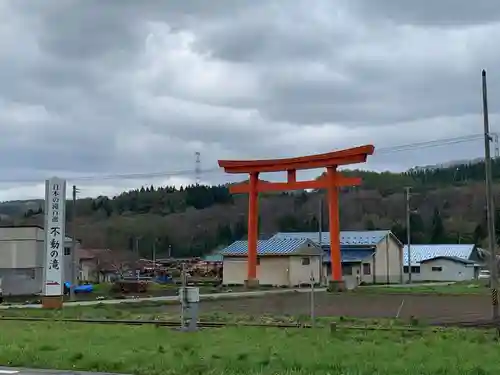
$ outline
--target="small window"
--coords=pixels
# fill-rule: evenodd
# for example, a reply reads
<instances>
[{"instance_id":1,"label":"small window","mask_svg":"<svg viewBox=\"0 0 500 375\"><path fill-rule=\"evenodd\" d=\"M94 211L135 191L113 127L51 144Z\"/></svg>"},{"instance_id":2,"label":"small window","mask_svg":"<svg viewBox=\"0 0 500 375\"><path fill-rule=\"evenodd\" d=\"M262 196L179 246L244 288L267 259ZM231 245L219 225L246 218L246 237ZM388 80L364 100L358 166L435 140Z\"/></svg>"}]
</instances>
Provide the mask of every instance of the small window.
<instances>
[{"instance_id":1,"label":"small window","mask_svg":"<svg viewBox=\"0 0 500 375\"><path fill-rule=\"evenodd\" d=\"M69 247L65 247L64 250L64 255L66 256L71 254L71 248Z\"/></svg>"},{"instance_id":2,"label":"small window","mask_svg":"<svg viewBox=\"0 0 500 375\"><path fill-rule=\"evenodd\" d=\"M304 258L302 258L302 265L306 266L309 265L310 265L310 258L306 257Z\"/></svg>"},{"instance_id":3,"label":"small window","mask_svg":"<svg viewBox=\"0 0 500 375\"><path fill-rule=\"evenodd\" d=\"M432 267L432 271L436 272L440 272L442 271L442 267L438 266L440 267Z\"/></svg>"},{"instance_id":4,"label":"small window","mask_svg":"<svg viewBox=\"0 0 500 375\"><path fill-rule=\"evenodd\" d=\"M370 275L371 273L371 265L369 263L365 263L364 265L363 263L363 274L366 275Z\"/></svg>"},{"instance_id":5,"label":"small window","mask_svg":"<svg viewBox=\"0 0 500 375\"><path fill-rule=\"evenodd\" d=\"M414 274L419 274L420 272L420 267L418 266L412 266L411 269L411 273ZM408 266L404 266L403 268L403 272L406 274L410 273L409 272L409 268Z\"/></svg>"}]
</instances>

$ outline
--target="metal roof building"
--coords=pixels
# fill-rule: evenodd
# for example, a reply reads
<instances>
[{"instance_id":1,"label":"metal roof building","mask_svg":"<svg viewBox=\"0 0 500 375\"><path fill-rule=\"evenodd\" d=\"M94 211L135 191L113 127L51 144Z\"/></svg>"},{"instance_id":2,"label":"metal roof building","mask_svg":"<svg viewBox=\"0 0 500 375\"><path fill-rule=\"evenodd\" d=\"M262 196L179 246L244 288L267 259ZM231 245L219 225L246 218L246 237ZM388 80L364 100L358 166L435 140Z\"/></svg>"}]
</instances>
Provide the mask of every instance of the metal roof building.
<instances>
[{"instance_id":1,"label":"metal roof building","mask_svg":"<svg viewBox=\"0 0 500 375\"><path fill-rule=\"evenodd\" d=\"M431 244L427 245L410 245L411 253L411 266L418 266L422 262L441 257L452 258L456 258L469 261L473 256L476 246L468 244L446 244L442 245L436 244ZM403 249L404 255L404 266L409 266L408 247L406 244Z\"/></svg>"},{"instance_id":2,"label":"metal roof building","mask_svg":"<svg viewBox=\"0 0 500 375\"><path fill-rule=\"evenodd\" d=\"M340 234L341 250L344 278L351 278L356 282L374 283L381 282L393 283L402 281L402 244L389 230L381 231L342 231ZM276 234L267 240L259 240L257 246L257 254L262 262L267 257L280 257L285 258L309 252L308 248L316 249L319 264L324 263L322 274L326 275L330 273L330 234L326 232L321 234L321 247L319 246L320 237L318 232L299 232L293 233L281 232ZM248 251L248 241L237 241L219 252L224 258L224 268L228 263L225 258L239 258L246 256ZM235 266L231 263L230 268L234 270ZM236 276L231 276L233 280Z\"/></svg>"},{"instance_id":3,"label":"metal roof building","mask_svg":"<svg viewBox=\"0 0 500 375\"><path fill-rule=\"evenodd\" d=\"M261 284L279 286L296 286L310 283L312 277L316 283L321 282L321 275L322 269L321 258L323 251L318 245L307 239L271 239L257 241L257 276ZM223 249L220 253L223 257L223 283L227 285L236 284L244 284L247 273L247 267L248 241L237 241Z\"/></svg>"},{"instance_id":4,"label":"metal roof building","mask_svg":"<svg viewBox=\"0 0 500 375\"><path fill-rule=\"evenodd\" d=\"M304 238L298 238L296 239L279 239L259 240L257 243L257 255L260 256L296 255L304 246L315 246L313 242ZM248 252L248 241L237 241L220 251L221 256L246 256Z\"/></svg>"},{"instance_id":5,"label":"metal roof building","mask_svg":"<svg viewBox=\"0 0 500 375\"><path fill-rule=\"evenodd\" d=\"M383 240L387 235L393 235L391 231L387 230L379 230L375 231L340 231L340 240L341 246L375 246ZM320 243L319 232L278 232L270 239L308 239L316 243ZM330 232L321 232L321 246L330 246Z\"/></svg>"},{"instance_id":6,"label":"metal roof building","mask_svg":"<svg viewBox=\"0 0 500 375\"><path fill-rule=\"evenodd\" d=\"M408 246L404 246L404 268L405 280L409 280L409 271L411 270L412 281L464 281L476 279L479 273L479 266L476 262L478 259L477 249L475 245L467 244L431 244L427 245L411 245L411 263L409 259Z\"/></svg>"}]
</instances>

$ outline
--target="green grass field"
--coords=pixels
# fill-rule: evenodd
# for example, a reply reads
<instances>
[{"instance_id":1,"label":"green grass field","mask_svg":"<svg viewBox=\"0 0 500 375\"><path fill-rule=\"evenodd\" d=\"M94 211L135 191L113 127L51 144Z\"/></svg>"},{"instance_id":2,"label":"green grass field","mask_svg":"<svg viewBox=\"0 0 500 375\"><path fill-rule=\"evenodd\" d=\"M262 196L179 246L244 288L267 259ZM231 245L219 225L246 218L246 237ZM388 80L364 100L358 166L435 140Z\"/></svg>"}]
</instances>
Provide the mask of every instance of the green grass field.
<instances>
[{"instance_id":1,"label":"green grass field","mask_svg":"<svg viewBox=\"0 0 500 375\"><path fill-rule=\"evenodd\" d=\"M355 331L341 330L332 333L326 329L302 329L238 328L208 329L193 333L177 332L169 329L138 326L109 326L56 323L30 323L0 322L0 363L7 366L53 368L58 369L129 373L141 375L170 374L229 374L332 374L355 375L393 374L420 375L497 374L499 345L491 332L454 330L442 332Z\"/></svg>"}]
</instances>

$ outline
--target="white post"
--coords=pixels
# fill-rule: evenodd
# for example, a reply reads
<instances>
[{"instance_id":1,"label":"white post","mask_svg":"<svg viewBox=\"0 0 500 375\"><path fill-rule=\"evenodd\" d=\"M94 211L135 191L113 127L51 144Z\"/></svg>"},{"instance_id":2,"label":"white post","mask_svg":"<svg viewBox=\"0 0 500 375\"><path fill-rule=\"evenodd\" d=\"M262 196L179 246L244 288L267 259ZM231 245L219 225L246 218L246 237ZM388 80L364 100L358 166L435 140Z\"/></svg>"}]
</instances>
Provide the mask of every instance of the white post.
<instances>
[{"instance_id":1,"label":"white post","mask_svg":"<svg viewBox=\"0 0 500 375\"><path fill-rule=\"evenodd\" d=\"M63 281L65 264L64 260L65 236L66 181L56 177L46 180L45 199L45 225L44 229L45 235L45 241L44 245L45 249L44 279L42 304L44 308L62 308L64 279Z\"/></svg>"},{"instance_id":2,"label":"white post","mask_svg":"<svg viewBox=\"0 0 500 375\"><path fill-rule=\"evenodd\" d=\"M315 298L314 300L315 294L315 280L313 271L311 269L310 282L311 291L310 298L310 312L311 324L314 328L315 324Z\"/></svg>"}]
</instances>

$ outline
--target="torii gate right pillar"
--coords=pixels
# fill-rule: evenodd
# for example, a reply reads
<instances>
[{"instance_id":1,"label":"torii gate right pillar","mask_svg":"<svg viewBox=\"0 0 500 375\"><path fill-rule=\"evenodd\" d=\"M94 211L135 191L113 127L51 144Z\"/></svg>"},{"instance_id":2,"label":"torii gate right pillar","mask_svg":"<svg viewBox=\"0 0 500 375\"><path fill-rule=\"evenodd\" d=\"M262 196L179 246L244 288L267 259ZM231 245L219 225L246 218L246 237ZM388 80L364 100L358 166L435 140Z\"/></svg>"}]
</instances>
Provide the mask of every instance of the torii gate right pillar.
<instances>
[{"instance_id":1,"label":"torii gate right pillar","mask_svg":"<svg viewBox=\"0 0 500 375\"><path fill-rule=\"evenodd\" d=\"M330 246L330 257L332 277L329 281L329 290L334 291L344 290L344 288L342 273L340 243L340 230L339 207L339 192L337 182L337 174L336 167L327 167L327 176L328 186L327 190L328 196L329 218Z\"/></svg>"}]
</instances>

